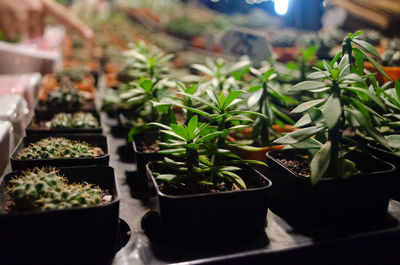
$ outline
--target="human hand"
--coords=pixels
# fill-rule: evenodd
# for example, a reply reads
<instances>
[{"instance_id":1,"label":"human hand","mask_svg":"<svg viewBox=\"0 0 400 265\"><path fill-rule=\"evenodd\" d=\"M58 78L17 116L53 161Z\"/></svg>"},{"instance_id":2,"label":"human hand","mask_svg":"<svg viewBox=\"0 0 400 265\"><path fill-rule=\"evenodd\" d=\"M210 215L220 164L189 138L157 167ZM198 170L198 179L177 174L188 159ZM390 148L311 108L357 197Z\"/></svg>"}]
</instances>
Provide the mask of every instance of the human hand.
<instances>
[{"instance_id":1,"label":"human hand","mask_svg":"<svg viewBox=\"0 0 400 265\"><path fill-rule=\"evenodd\" d=\"M84 23L71 11L53 0L0 0L0 27L8 38L14 38L26 34L32 37L34 37L42 35L44 30L44 20L47 14L48 15L52 16L62 24L76 31L86 39L91 40L93 37L93 31Z\"/></svg>"}]
</instances>

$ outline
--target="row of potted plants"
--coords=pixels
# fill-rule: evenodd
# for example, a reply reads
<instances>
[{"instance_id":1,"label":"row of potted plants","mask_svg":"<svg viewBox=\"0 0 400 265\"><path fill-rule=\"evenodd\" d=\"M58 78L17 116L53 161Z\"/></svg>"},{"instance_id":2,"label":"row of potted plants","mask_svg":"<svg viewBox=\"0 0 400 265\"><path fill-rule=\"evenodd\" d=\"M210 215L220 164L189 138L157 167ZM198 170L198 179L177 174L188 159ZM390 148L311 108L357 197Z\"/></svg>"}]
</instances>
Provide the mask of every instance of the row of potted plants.
<instances>
[{"instance_id":1,"label":"row of potted plants","mask_svg":"<svg viewBox=\"0 0 400 265\"><path fill-rule=\"evenodd\" d=\"M2 260L7 264L52 264L62 256L63 260L56 262L61 264L76 263L77 259L90 263L102 262L112 259L118 249L119 205L119 197L113 168L109 167L109 155L107 139L102 133L100 117L94 106L94 95L88 98L81 94L80 85L91 78L84 70L73 69L63 71L48 77L56 76L57 82L50 88L49 78L44 78L42 88L43 98L39 98L36 114L26 129L27 136L23 138L10 157L12 172L5 175L0 185L1 208L0 212L0 233L5 244L1 244L3 252ZM46 249L46 256L43 255L42 249ZM93 108L86 108L89 102ZM93 84L90 91L95 92ZM66 249L70 255L65 257ZM20 256L21 251L26 254Z\"/></svg>"},{"instance_id":2,"label":"row of potted plants","mask_svg":"<svg viewBox=\"0 0 400 265\"><path fill-rule=\"evenodd\" d=\"M364 69L364 60L368 61L383 75L388 76L372 56L379 57L378 53L372 45L360 38L362 31L345 36L341 51L330 61L323 61L320 68L314 67L314 71L307 75L308 80L296 84L288 89L280 83L279 73L269 66L259 69L251 68L250 62L244 60L234 64L220 60L206 60L206 65L194 65L193 68L202 73L203 81L195 84L176 83L176 87L169 88L168 76L155 74L144 67L139 80L132 74L132 80L117 90L109 90L104 97L105 106L125 107L133 120L142 122L133 124L130 133L134 140L145 139L149 132L142 133L151 126L158 155L147 158L160 160L147 165L147 172L157 192L162 229L173 242L184 242L214 237L218 229L227 239L233 226L238 235L251 237L262 233L268 206L276 213L290 221L322 226L345 226L378 222L386 215L389 198L389 187L398 178L393 165L371 156L374 151L369 145L378 145L387 152L395 152L398 147L397 123L399 82L380 84L373 74ZM270 180L264 178L251 171L246 162L265 166L265 155L260 161L247 159L238 150L254 151L260 149L249 145L278 145L275 149L286 148L267 153L269 169L261 170ZM157 61L149 54L133 48L127 55L133 66L139 62L153 62L152 68L163 66L164 60ZM138 174L145 179L143 172L144 164L138 164ZM134 145L137 152L142 143L135 141ZM255 201L246 201L246 196L252 197ZM276 124L285 129L279 131ZM251 133L245 132L251 127Z\"/></svg>"}]
</instances>

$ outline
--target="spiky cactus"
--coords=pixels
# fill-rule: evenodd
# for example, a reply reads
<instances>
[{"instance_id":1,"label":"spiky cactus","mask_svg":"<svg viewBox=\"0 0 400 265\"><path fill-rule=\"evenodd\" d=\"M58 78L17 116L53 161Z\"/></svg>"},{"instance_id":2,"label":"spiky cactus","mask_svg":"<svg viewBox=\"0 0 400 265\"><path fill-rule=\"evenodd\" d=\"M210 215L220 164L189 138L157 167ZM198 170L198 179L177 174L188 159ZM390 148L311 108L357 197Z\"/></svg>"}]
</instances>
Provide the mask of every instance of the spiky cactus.
<instances>
[{"instance_id":1,"label":"spiky cactus","mask_svg":"<svg viewBox=\"0 0 400 265\"><path fill-rule=\"evenodd\" d=\"M108 195L98 187L86 182L80 183L69 184L66 178L59 173L55 168L35 168L35 169L23 171L21 175L10 180L7 189L7 193L12 201L12 207L19 211L34 210L43 210L60 209L76 207L85 207L97 205L110 200L110 196Z\"/></svg>"},{"instance_id":2,"label":"spiky cactus","mask_svg":"<svg viewBox=\"0 0 400 265\"><path fill-rule=\"evenodd\" d=\"M104 153L102 149L98 147L92 147L87 143L82 141L78 141L72 140L62 137L48 137L34 143L30 143L29 146L20 151L17 158L24 159L43 159L66 158L71 158L94 157L104 155Z\"/></svg>"},{"instance_id":3,"label":"spiky cactus","mask_svg":"<svg viewBox=\"0 0 400 265\"><path fill-rule=\"evenodd\" d=\"M78 82L82 81L84 77L88 72L87 70L77 67L79 68L68 68L60 71L56 73L56 78L58 82L61 82L62 79L66 77L67 78L71 81L74 82Z\"/></svg>"},{"instance_id":4,"label":"spiky cactus","mask_svg":"<svg viewBox=\"0 0 400 265\"><path fill-rule=\"evenodd\" d=\"M60 87L53 90L48 94L48 98L46 102L49 105L53 107L66 107L70 108L79 106L84 102L84 98L79 92L73 85L71 81L67 79L63 79L61 82Z\"/></svg>"},{"instance_id":5,"label":"spiky cactus","mask_svg":"<svg viewBox=\"0 0 400 265\"><path fill-rule=\"evenodd\" d=\"M53 117L50 122L50 127L53 128L82 128L86 129L91 128L97 128L99 127L99 123L97 119L92 113L78 112L73 114L67 113L59 113L53 116Z\"/></svg>"}]
</instances>

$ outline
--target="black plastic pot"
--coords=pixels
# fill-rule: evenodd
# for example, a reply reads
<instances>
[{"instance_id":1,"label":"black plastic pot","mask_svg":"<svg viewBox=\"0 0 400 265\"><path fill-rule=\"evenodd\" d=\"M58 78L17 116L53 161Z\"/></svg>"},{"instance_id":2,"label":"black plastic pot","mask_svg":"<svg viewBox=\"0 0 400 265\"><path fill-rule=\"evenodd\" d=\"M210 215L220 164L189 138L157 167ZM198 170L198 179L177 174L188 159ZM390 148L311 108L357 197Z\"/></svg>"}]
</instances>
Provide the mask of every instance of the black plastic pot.
<instances>
[{"instance_id":1,"label":"black plastic pot","mask_svg":"<svg viewBox=\"0 0 400 265\"><path fill-rule=\"evenodd\" d=\"M7 200L5 191L9 180L15 176L20 175L21 171L15 171L8 174L4 177L0 185L0 203L1 207L0 222L0 230L1 240L0 244L1 264L98 264L98 260L112 259L117 249L119 214L119 197L113 167L97 167L82 167L60 168L60 172L71 182L86 182L97 185L112 195L112 202L103 205L84 208L74 208L59 210L19 212L13 212L6 214Z\"/></svg>"},{"instance_id":2,"label":"black plastic pot","mask_svg":"<svg viewBox=\"0 0 400 265\"><path fill-rule=\"evenodd\" d=\"M391 198L395 199L400 201L400 156L392 153L384 149L372 144L368 144L368 147L371 153L380 159L381 159L392 164L396 167L394 173L390 179L389 186L389 193Z\"/></svg>"},{"instance_id":3,"label":"black plastic pot","mask_svg":"<svg viewBox=\"0 0 400 265\"><path fill-rule=\"evenodd\" d=\"M371 173L356 174L347 179L325 179L312 186L310 178L302 177L298 175L277 161L277 158L284 158L289 159L296 154L306 154L298 150L291 149L267 152L267 162L271 172L269 177L274 184L271 189L270 200L270 207L273 212L291 222L295 223L329 227L358 225L375 223L382 219L386 216L387 212L389 197L388 190L388 181L394 171L394 166L381 160L364 153L355 152L349 153L349 158L356 163L357 167L362 171Z\"/></svg>"},{"instance_id":4,"label":"black plastic pot","mask_svg":"<svg viewBox=\"0 0 400 265\"><path fill-rule=\"evenodd\" d=\"M214 193L207 193L191 195L175 196L165 194L161 192L153 175L152 170L159 165L150 162L146 167L147 173L152 180L157 192L157 205L156 209L159 213L161 222L161 230L166 241L172 244L182 245L186 246L207 244L211 242L216 243L231 242L243 242L256 239L265 233L266 219L268 208L268 196L271 185L271 181L261 174L245 164L240 174L248 187L246 190Z\"/></svg>"},{"instance_id":5,"label":"black plastic pot","mask_svg":"<svg viewBox=\"0 0 400 265\"><path fill-rule=\"evenodd\" d=\"M30 136L31 135L45 135L64 134L75 133L79 134L90 133L97 133L101 134L102 132L101 121L99 113L95 111L91 112L98 121L99 123L99 127L95 128L52 128L47 130L45 129L36 129L31 127L33 127L33 123L38 122L46 121L50 121L56 113L51 113L47 114L43 113L40 117L34 117L29 124L26 129L26 135Z\"/></svg>"},{"instance_id":6,"label":"black plastic pot","mask_svg":"<svg viewBox=\"0 0 400 265\"><path fill-rule=\"evenodd\" d=\"M49 137L48 135L41 135L27 136L22 139L14 151L10 158L12 170L21 170L26 168L30 168L46 166L67 167L74 166L78 166L101 165L107 166L109 162L109 154L107 140L106 136L102 135L94 134L58 134L57 137L64 137L68 139L75 140L84 141L93 146L100 147L105 154L101 156L84 158L73 158L51 159L30 159L32 160L22 159L18 158L18 154L23 148L27 147L31 143L39 141L44 138Z\"/></svg>"},{"instance_id":7,"label":"black plastic pot","mask_svg":"<svg viewBox=\"0 0 400 265\"><path fill-rule=\"evenodd\" d=\"M86 100L81 106L75 107L55 107L47 106L45 102L39 101L35 108L35 112L36 116L40 118L44 117L61 112L71 113L79 111L83 111L94 112L96 111L96 108L94 100Z\"/></svg>"},{"instance_id":8,"label":"black plastic pot","mask_svg":"<svg viewBox=\"0 0 400 265\"><path fill-rule=\"evenodd\" d=\"M150 178L147 177L146 170L146 165L150 162L160 160L163 158L163 155L159 154L156 152L149 153L143 152L142 148L140 148L139 143L143 142L148 143L154 143L159 137L159 132L156 130L149 130L151 131L146 131L141 134L136 135L133 137L132 144L134 152L136 159L137 174L142 187L147 188L149 184L152 186L152 182Z\"/></svg>"}]
</instances>

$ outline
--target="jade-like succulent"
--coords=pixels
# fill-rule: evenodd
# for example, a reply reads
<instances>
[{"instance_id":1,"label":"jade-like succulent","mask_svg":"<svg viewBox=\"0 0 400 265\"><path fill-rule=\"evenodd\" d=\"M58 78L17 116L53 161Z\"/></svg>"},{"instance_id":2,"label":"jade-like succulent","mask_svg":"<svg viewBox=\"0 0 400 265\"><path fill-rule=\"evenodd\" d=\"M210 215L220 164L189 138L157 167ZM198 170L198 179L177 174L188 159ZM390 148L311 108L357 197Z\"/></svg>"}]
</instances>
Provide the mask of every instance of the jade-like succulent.
<instances>
[{"instance_id":1,"label":"jade-like succulent","mask_svg":"<svg viewBox=\"0 0 400 265\"><path fill-rule=\"evenodd\" d=\"M80 183L69 184L66 178L62 175L54 168L35 168L23 171L22 174L10 180L7 189L7 193L12 200L13 204L18 211L35 210L42 210L61 209L75 207L85 207L98 205L110 199L109 196L105 196L106 193L98 187L86 182Z\"/></svg>"},{"instance_id":2,"label":"jade-like succulent","mask_svg":"<svg viewBox=\"0 0 400 265\"><path fill-rule=\"evenodd\" d=\"M73 85L71 81L64 79L61 83L59 88L55 89L49 93L47 101L47 104L53 107L69 107L69 108L81 106L80 105L84 102L84 98L79 92Z\"/></svg>"},{"instance_id":3,"label":"jade-like succulent","mask_svg":"<svg viewBox=\"0 0 400 265\"><path fill-rule=\"evenodd\" d=\"M78 112L73 114L69 113L59 113L55 115L54 115L50 122L50 127L53 128L82 128L86 129L91 128L97 128L99 127L99 123L97 119L92 113Z\"/></svg>"},{"instance_id":4,"label":"jade-like succulent","mask_svg":"<svg viewBox=\"0 0 400 265\"><path fill-rule=\"evenodd\" d=\"M104 155L104 153L102 149L98 147L91 147L88 143L81 141L70 140L62 137L48 137L34 143L30 143L29 146L20 151L17 158L24 159L46 159L69 158L73 158L94 157Z\"/></svg>"},{"instance_id":5,"label":"jade-like succulent","mask_svg":"<svg viewBox=\"0 0 400 265\"><path fill-rule=\"evenodd\" d=\"M87 71L81 68L67 68L56 73L56 78L58 82L61 82L64 77L67 77L70 81L74 82L78 82L82 81L84 77L87 73Z\"/></svg>"}]
</instances>

